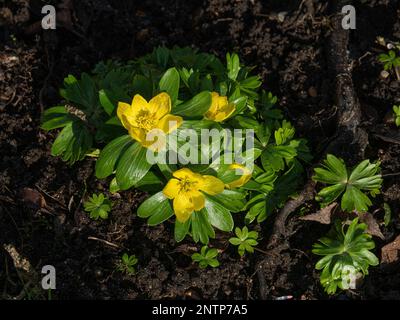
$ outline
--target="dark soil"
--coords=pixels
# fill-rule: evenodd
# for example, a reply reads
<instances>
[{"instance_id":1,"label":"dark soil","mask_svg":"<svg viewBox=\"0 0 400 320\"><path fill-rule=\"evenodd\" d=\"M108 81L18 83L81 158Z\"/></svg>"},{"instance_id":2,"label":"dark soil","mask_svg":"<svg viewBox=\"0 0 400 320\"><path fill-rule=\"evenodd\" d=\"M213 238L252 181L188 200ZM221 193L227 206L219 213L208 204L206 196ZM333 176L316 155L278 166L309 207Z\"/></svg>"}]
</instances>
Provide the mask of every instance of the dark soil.
<instances>
[{"instance_id":1,"label":"dark soil","mask_svg":"<svg viewBox=\"0 0 400 320\"><path fill-rule=\"evenodd\" d=\"M293 231L289 239L290 247L279 256L266 259L260 250L241 260L227 241L228 235L220 234L210 243L221 251L219 268L202 270L192 264L190 256L198 247L187 241L177 245L173 239L173 225L168 223L155 227L148 227L143 219L137 218L135 210L146 195L133 190L110 196L114 203L110 219L103 222L92 221L82 209L82 202L88 194L107 190L107 184L97 181L93 176L94 161L89 158L71 167L50 155L50 147L56 134L43 132L39 127L42 109L59 103L58 90L65 76L91 70L98 61L112 58L131 59L152 51L155 46L193 46L224 58L226 51L236 51L246 63L256 66L267 88L280 98L279 105L297 129L297 134L308 139L317 161L336 131L335 81L329 72L327 42L332 30L329 20L329 7L323 1L241 0L212 0L202 1L166 0L118 1L102 0L60 1L57 31L45 31L40 28L42 0L1 0L0 20L0 289L4 298L48 298L47 292L35 289L35 283L24 286L29 279L15 269L12 258L2 246L10 244L31 263L34 273L40 275L42 265L54 265L57 271L57 288L52 294L52 299L122 299L151 298L259 299L261 287L269 299L291 294L295 299L326 299L314 266L317 259L310 251L312 245L328 228L317 223L298 220L298 213L290 217L288 228ZM383 174L400 172L400 133L387 116L393 104L400 102L400 84L393 75L383 81L379 76L382 68L376 56L386 49L376 42L376 37L381 36L390 41L400 41L400 0L375 0L371 1L354 1L357 9L357 29L351 32L350 56L354 63L353 80L362 110L362 127L368 132L369 141L365 156L382 161ZM376 239L378 257L382 246L392 241L400 232L400 176L385 177L382 195L378 196L373 209L386 239ZM359 289L341 297L359 299L400 299L400 271L398 266L370 268L370 274ZM116 270L116 265L124 251L138 256L138 274L127 277ZM382 226L384 201L392 208L393 221L389 227ZM265 240L273 222L272 218L261 227ZM256 276L256 266L261 259L262 275L262 279ZM303 208L313 210L314 204L309 203ZM259 249L265 249L262 240Z\"/></svg>"}]
</instances>

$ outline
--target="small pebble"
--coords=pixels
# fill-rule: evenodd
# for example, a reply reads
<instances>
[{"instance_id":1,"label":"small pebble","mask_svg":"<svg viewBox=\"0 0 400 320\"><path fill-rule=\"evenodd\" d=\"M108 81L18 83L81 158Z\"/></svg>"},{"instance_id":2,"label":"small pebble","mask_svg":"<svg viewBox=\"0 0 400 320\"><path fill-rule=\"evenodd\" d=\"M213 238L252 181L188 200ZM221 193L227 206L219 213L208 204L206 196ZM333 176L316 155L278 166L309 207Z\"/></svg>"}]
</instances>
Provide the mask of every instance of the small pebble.
<instances>
[{"instance_id":1,"label":"small pebble","mask_svg":"<svg viewBox=\"0 0 400 320\"><path fill-rule=\"evenodd\" d=\"M386 42L384 38L380 36L378 36L377 39L378 44L382 46L386 46Z\"/></svg>"},{"instance_id":2,"label":"small pebble","mask_svg":"<svg viewBox=\"0 0 400 320\"><path fill-rule=\"evenodd\" d=\"M283 22L284 21L287 14L287 12L279 12L277 16L279 22Z\"/></svg>"},{"instance_id":3,"label":"small pebble","mask_svg":"<svg viewBox=\"0 0 400 320\"><path fill-rule=\"evenodd\" d=\"M43 196L37 190L29 188L25 188L21 191L20 195L24 204L28 206L29 207L37 209L46 207L46 202Z\"/></svg>"},{"instance_id":4,"label":"small pebble","mask_svg":"<svg viewBox=\"0 0 400 320\"><path fill-rule=\"evenodd\" d=\"M383 79L387 79L389 77L390 73L388 71L384 70L382 70L380 74L380 77Z\"/></svg>"},{"instance_id":5,"label":"small pebble","mask_svg":"<svg viewBox=\"0 0 400 320\"><path fill-rule=\"evenodd\" d=\"M392 49L395 47L392 43L388 43L387 45L387 49L391 50Z\"/></svg>"},{"instance_id":6,"label":"small pebble","mask_svg":"<svg viewBox=\"0 0 400 320\"><path fill-rule=\"evenodd\" d=\"M308 89L308 93L311 97L315 97L314 98L318 96L318 93L316 88L312 86L313 87L311 87Z\"/></svg>"}]
</instances>

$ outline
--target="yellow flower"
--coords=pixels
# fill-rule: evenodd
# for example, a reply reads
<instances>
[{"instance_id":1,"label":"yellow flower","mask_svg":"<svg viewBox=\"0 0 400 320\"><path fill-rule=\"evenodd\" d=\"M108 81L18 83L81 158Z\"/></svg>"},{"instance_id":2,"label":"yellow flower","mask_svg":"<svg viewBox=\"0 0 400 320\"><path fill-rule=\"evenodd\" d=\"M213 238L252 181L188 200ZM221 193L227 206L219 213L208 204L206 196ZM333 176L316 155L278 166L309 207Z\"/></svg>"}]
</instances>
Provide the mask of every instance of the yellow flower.
<instances>
[{"instance_id":1,"label":"yellow flower","mask_svg":"<svg viewBox=\"0 0 400 320\"><path fill-rule=\"evenodd\" d=\"M246 184L250 179L252 175L252 173L249 169L244 166L243 165L234 163L229 166L229 169L234 170L239 170L241 177L238 179L234 181L227 184L225 185L230 189L240 187Z\"/></svg>"},{"instance_id":2,"label":"yellow flower","mask_svg":"<svg viewBox=\"0 0 400 320\"><path fill-rule=\"evenodd\" d=\"M232 115L235 110L235 106L233 103L229 103L227 97L225 96L220 96L217 92L213 92L211 93L212 97L212 101L211 106L208 111L204 114L204 117L209 120L212 120L216 122L221 122L228 118Z\"/></svg>"},{"instance_id":3,"label":"yellow flower","mask_svg":"<svg viewBox=\"0 0 400 320\"><path fill-rule=\"evenodd\" d=\"M123 102L118 102L117 115L123 125L128 131L131 137L139 142L143 146L156 151L160 150L162 147L158 138L162 137L178 128L182 123L182 117L170 114L171 110L171 100L168 94L163 92L152 98L148 103L141 95L137 94L133 97L131 105Z\"/></svg>"},{"instance_id":4,"label":"yellow flower","mask_svg":"<svg viewBox=\"0 0 400 320\"><path fill-rule=\"evenodd\" d=\"M215 195L224 191L224 183L216 177L209 175L202 175L191 171L191 169L183 168L172 173L174 178L170 179L165 187L164 186L163 192L166 197L173 200L173 207L177 220L183 223L188 220L193 211L198 211L205 207L205 197L204 192L210 195Z\"/></svg>"}]
</instances>

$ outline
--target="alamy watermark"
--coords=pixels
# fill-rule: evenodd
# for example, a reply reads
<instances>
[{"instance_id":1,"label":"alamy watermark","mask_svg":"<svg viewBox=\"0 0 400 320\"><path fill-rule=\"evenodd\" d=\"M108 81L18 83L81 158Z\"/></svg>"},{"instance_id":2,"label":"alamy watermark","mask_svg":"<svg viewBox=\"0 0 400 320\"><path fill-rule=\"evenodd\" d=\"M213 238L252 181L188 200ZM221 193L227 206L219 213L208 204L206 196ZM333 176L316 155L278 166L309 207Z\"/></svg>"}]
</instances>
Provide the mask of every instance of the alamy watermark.
<instances>
[{"instance_id":1,"label":"alamy watermark","mask_svg":"<svg viewBox=\"0 0 400 320\"><path fill-rule=\"evenodd\" d=\"M41 13L46 15L42 19L41 24L43 29L56 29L56 8L52 5L46 5L41 8ZM344 5L342 9L341 13L345 15L342 20L342 28L346 30L351 29L356 29L356 10L354 6L350 5Z\"/></svg>"},{"instance_id":2,"label":"alamy watermark","mask_svg":"<svg viewBox=\"0 0 400 320\"><path fill-rule=\"evenodd\" d=\"M172 131L170 134L166 134L162 131L158 129L153 129L146 134L146 141L150 144L147 150L146 159L150 164L179 164L183 165L194 164L206 164L210 165L231 164L235 163L244 165L251 171L253 170L255 157L254 140L255 133L253 129L225 129L219 130L215 128L198 130L187 128ZM172 120L169 124L171 128L177 126Z\"/></svg>"},{"instance_id":3,"label":"alamy watermark","mask_svg":"<svg viewBox=\"0 0 400 320\"><path fill-rule=\"evenodd\" d=\"M56 10L54 6L50 5L46 5L42 7L41 12L43 14L45 14L46 15L42 18L41 25L43 29L56 29Z\"/></svg>"},{"instance_id":4,"label":"alamy watermark","mask_svg":"<svg viewBox=\"0 0 400 320\"><path fill-rule=\"evenodd\" d=\"M42 267L41 273L45 275L42 278L41 284L43 289L46 290L52 289L52 290L56 289L56 270L54 266L50 265L46 265Z\"/></svg>"},{"instance_id":5,"label":"alamy watermark","mask_svg":"<svg viewBox=\"0 0 400 320\"><path fill-rule=\"evenodd\" d=\"M346 30L352 29L356 29L356 11L353 5L347 5L342 7L342 14L344 14L344 16L342 19L342 28Z\"/></svg>"}]
</instances>

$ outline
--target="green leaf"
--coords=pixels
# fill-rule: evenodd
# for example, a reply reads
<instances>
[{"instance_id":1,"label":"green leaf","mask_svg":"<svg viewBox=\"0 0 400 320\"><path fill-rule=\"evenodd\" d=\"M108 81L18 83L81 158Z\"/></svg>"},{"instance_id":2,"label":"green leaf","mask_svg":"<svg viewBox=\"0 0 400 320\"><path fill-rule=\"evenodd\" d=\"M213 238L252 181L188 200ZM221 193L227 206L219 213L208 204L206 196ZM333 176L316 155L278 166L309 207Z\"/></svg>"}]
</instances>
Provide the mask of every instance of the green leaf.
<instances>
[{"instance_id":1,"label":"green leaf","mask_svg":"<svg viewBox=\"0 0 400 320\"><path fill-rule=\"evenodd\" d=\"M147 224L150 226L154 226L159 224L170 218L174 215L174 211L172 210L171 206L167 201L167 205L157 209L157 212L152 215L147 221Z\"/></svg>"},{"instance_id":2,"label":"green leaf","mask_svg":"<svg viewBox=\"0 0 400 320\"><path fill-rule=\"evenodd\" d=\"M215 233L208 219L208 215L204 208L200 211L198 212L193 212L191 216L192 234L193 240L197 243L200 239L200 242L204 244L208 244L209 240L209 237L213 238L215 237Z\"/></svg>"},{"instance_id":3,"label":"green leaf","mask_svg":"<svg viewBox=\"0 0 400 320\"><path fill-rule=\"evenodd\" d=\"M203 116L203 114L207 112L211 105L211 94L207 91L203 91L192 98L188 101L178 105L172 109L172 113L178 115L190 117L194 117Z\"/></svg>"},{"instance_id":4,"label":"green leaf","mask_svg":"<svg viewBox=\"0 0 400 320\"><path fill-rule=\"evenodd\" d=\"M182 223L177 220L175 221L175 225L174 234L176 242L179 242L183 240L187 234L191 225L191 219L188 219L186 222Z\"/></svg>"},{"instance_id":5,"label":"green leaf","mask_svg":"<svg viewBox=\"0 0 400 320\"><path fill-rule=\"evenodd\" d=\"M146 156L147 152L147 148L142 147L139 143L134 143L127 148L123 153L117 164L116 175L117 182L121 189L122 190L126 190L139 182L146 174L149 170L151 168L152 164L148 162Z\"/></svg>"},{"instance_id":6,"label":"green leaf","mask_svg":"<svg viewBox=\"0 0 400 320\"><path fill-rule=\"evenodd\" d=\"M217 175L218 179L219 179L226 184L230 183L237 180L241 178L242 174L237 172L237 170L233 169L231 169L229 164L219 164L219 167L217 171ZM224 160L223 158L219 160Z\"/></svg>"},{"instance_id":7,"label":"green leaf","mask_svg":"<svg viewBox=\"0 0 400 320\"><path fill-rule=\"evenodd\" d=\"M248 97L246 96L241 96L237 98L232 100L233 101L229 100L235 105L235 112L233 113L233 117L234 116L241 113L245 111L247 103Z\"/></svg>"},{"instance_id":8,"label":"green leaf","mask_svg":"<svg viewBox=\"0 0 400 320\"><path fill-rule=\"evenodd\" d=\"M254 217L262 217L258 219L264 219L267 217L266 206L265 196L263 196L263 201L256 203L252 206L250 208L246 216L246 220L250 220L248 221L251 222L256 218Z\"/></svg>"},{"instance_id":9,"label":"green leaf","mask_svg":"<svg viewBox=\"0 0 400 320\"><path fill-rule=\"evenodd\" d=\"M108 115L111 115L113 112L115 108L115 106L111 101L107 95L106 91L103 89L99 91L99 98L100 104Z\"/></svg>"},{"instance_id":10,"label":"green leaf","mask_svg":"<svg viewBox=\"0 0 400 320\"><path fill-rule=\"evenodd\" d=\"M207 197L213 201L218 203L228 210L232 212L239 212L244 209L245 203L245 193L240 191L235 190L231 190L225 189L223 192L214 196L207 195Z\"/></svg>"},{"instance_id":11,"label":"green leaf","mask_svg":"<svg viewBox=\"0 0 400 320\"><path fill-rule=\"evenodd\" d=\"M64 80L65 89L61 91L62 96L69 101L74 103L78 105L86 114L91 114L98 106L98 91L95 83L93 79L87 74L83 72L81 80L77 80L74 76L70 75L66 78Z\"/></svg>"},{"instance_id":12,"label":"green leaf","mask_svg":"<svg viewBox=\"0 0 400 320\"><path fill-rule=\"evenodd\" d=\"M76 118L76 117L68 113L68 112L64 106L56 106L45 110L42 119L42 123L41 128L47 131L53 130L53 129L65 127L68 124L77 119Z\"/></svg>"},{"instance_id":13,"label":"green leaf","mask_svg":"<svg viewBox=\"0 0 400 320\"><path fill-rule=\"evenodd\" d=\"M369 265L374 266L379 263L378 259L373 253L369 251L375 247L375 243L371 240L371 236L365 233L367 226L362 223L358 223L358 218L355 218L345 232L345 227L340 220L335 221L334 227L327 237L320 238L318 243L314 244L312 252L323 257L317 263L315 267L318 270L323 270L320 276L320 281L328 294L334 294L338 288L347 289L350 287L344 284L344 280L348 279L349 269L354 270L354 276L361 272L364 275L368 274Z\"/></svg>"},{"instance_id":14,"label":"green leaf","mask_svg":"<svg viewBox=\"0 0 400 320\"><path fill-rule=\"evenodd\" d=\"M162 191L160 191L143 202L138 208L137 215L142 218L149 218L147 223L151 226L153 226L161 223L173 216L174 213L172 209L168 199L164 195Z\"/></svg>"},{"instance_id":15,"label":"green leaf","mask_svg":"<svg viewBox=\"0 0 400 320\"><path fill-rule=\"evenodd\" d=\"M207 259L211 259L215 258L218 254L218 253L217 249L213 248L212 248L208 250L205 256Z\"/></svg>"},{"instance_id":16,"label":"green leaf","mask_svg":"<svg viewBox=\"0 0 400 320\"><path fill-rule=\"evenodd\" d=\"M322 205L325 206L334 201L345 191L341 200L341 206L343 210L350 212L355 210L359 212L366 212L372 203L368 197L362 190L369 191L373 196L378 193L383 181L381 175L377 173L380 172L379 163L374 164L367 160L363 161L355 167L348 178L348 171L343 161L332 155L328 155L321 168L316 168L313 180L333 185L324 188L317 194L317 200L322 201Z\"/></svg>"},{"instance_id":17,"label":"green leaf","mask_svg":"<svg viewBox=\"0 0 400 320\"><path fill-rule=\"evenodd\" d=\"M61 156L62 159L71 165L77 161L83 159L86 155L91 147L92 147L93 139L89 131L84 124L80 121L76 121L67 124L60 133L54 142L51 149L51 154L54 156Z\"/></svg>"},{"instance_id":18,"label":"green leaf","mask_svg":"<svg viewBox=\"0 0 400 320\"><path fill-rule=\"evenodd\" d=\"M237 238L230 238L229 241L231 244L237 246L241 244L241 240Z\"/></svg>"},{"instance_id":19,"label":"green leaf","mask_svg":"<svg viewBox=\"0 0 400 320\"><path fill-rule=\"evenodd\" d=\"M217 202L212 200L208 195L206 201L205 206L211 225L222 231L232 231L234 225L232 216L228 209L223 206Z\"/></svg>"},{"instance_id":20,"label":"green leaf","mask_svg":"<svg viewBox=\"0 0 400 320\"><path fill-rule=\"evenodd\" d=\"M264 150L261 155L261 162L265 170L268 171L271 169L276 172L285 169L285 160L291 160L297 155L296 151L293 147L287 146L278 146L268 145Z\"/></svg>"},{"instance_id":21,"label":"green leaf","mask_svg":"<svg viewBox=\"0 0 400 320\"><path fill-rule=\"evenodd\" d=\"M111 181L110 183L109 190L111 193L115 193L119 191L120 191L120 189L119 184L118 186L115 176Z\"/></svg>"},{"instance_id":22,"label":"green leaf","mask_svg":"<svg viewBox=\"0 0 400 320\"><path fill-rule=\"evenodd\" d=\"M137 183L134 186L134 187L147 192L151 192L158 191L162 188L163 182L159 176L155 173L151 171L148 171L144 177Z\"/></svg>"},{"instance_id":23,"label":"green leaf","mask_svg":"<svg viewBox=\"0 0 400 320\"><path fill-rule=\"evenodd\" d=\"M165 68L167 65L169 58L169 49L168 49L164 47L157 47L155 50L156 58L157 62L161 67Z\"/></svg>"},{"instance_id":24,"label":"green leaf","mask_svg":"<svg viewBox=\"0 0 400 320\"><path fill-rule=\"evenodd\" d=\"M384 220L384 224L387 228L390 225L392 216L392 212L390 207L389 204L385 203L384 204L384 213L385 211Z\"/></svg>"},{"instance_id":25,"label":"green leaf","mask_svg":"<svg viewBox=\"0 0 400 320\"><path fill-rule=\"evenodd\" d=\"M328 154L326 159L323 164L323 168L318 168L314 169L315 173L313 180L329 184L343 183L347 183L348 176L347 175L347 170L343 160L339 159L332 155Z\"/></svg>"},{"instance_id":26,"label":"green leaf","mask_svg":"<svg viewBox=\"0 0 400 320\"><path fill-rule=\"evenodd\" d=\"M383 181L380 174L376 174L379 170L379 165L370 163L369 160L364 160L353 170L350 176L348 183L360 189L365 190L370 190L370 191L374 190L379 189Z\"/></svg>"},{"instance_id":27,"label":"green leaf","mask_svg":"<svg viewBox=\"0 0 400 320\"><path fill-rule=\"evenodd\" d=\"M139 94L143 97L148 101L153 97L153 85L152 81L143 75L139 74L137 74L133 77L132 88L132 93L135 94Z\"/></svg>"},{"instance_id":28,"label":"green leaf","mask_svg":"<svg viewBox=\"0 0 400 320\"><path fill-rule=\"evenodd\" d=\"M372 205L372 203L370 199L356 187L349 185L346 190L342 198L341 205L342 209L348 212L350 212L354 210L354 209L359 212L364 212L368 211L368 207Z\"/></svg>"},{"instance_id":29,"label":"green leaf","mask_svg":"<svg viewBox=\"0 0 400 320\"><path fill-rule=\"evenodd\" d=\"M259 76L252 76L240 81L240 86L243 90L243 88L248 89L254 89L252 90L259 88L261 84L261 81Z\"/></svg>"},{"instance_id":30,"label":"green leaf","mask_svg":"<svg viewBox=\"0 0 400 320\"><path fill-rule=\"evenodd\" d=\"M258 131L261 127L260 123L257 120L250 117L239 115L234 118L235 122L241 127L245 129L253 129L257 133Z\"/></svg>"},{"instance_id":31,"label":"green leaf","mask_svg":"<svg viewBox=\"0 0 400 320\"><path fill-rule=\"evenodd\" d=\"M336 200L342 194L346 187L345 185L341 184L337 184L327 187L323 188L318 194L316 198L317 200L322 202L322 206L324 207Z\"/></svg>"},{"instance_id":32,"label":"green leaf","mask_svg":"<svg viewBox=\"0 0 400 320\"><path fill-rule=\"evenodd\" d=\"M227 62L228 78L233 79L231 80L236 80L237 77L240 69L240 65L239 56L236 54L232 54L227 53L226 58Z\"/></svg>"},{"instance_id":33,"label":"green leaf","mask_svg":"<svg viewBox=\"0 0 400 320\"><path fill-rule=\"evenodd\" d=\"M96 163L96 167L95 169L97 178L101 179L105 178L113 173L116 163L128 146L133 144L134 142L129 135L124 135L111 141L101 152L99 157Z\"/></svg>"},{"instance_id":34,"label":"green leaf","mask_svg":"<svg viewBox=\"0 0 400 320\"><path fill-rule=\"evenodd\" d=\"M209 265L214 268L219 266L220 264L218 260L214 259L213 259L209 261Z\"/></svg>"},{"instance_id":35,"label":"green leaf","mask_svg":"<svg viewBox=\"0 0 400 320\"><path fill-rule=\"evenodd\" d=\"M159 83L160 90L163 91L167 92L171 98L172 104L176 104L175 103L178 97L179 88L180 84L180 79L179 72L175 69L177 68L169 68L164 74L161 79Z\"/></svg>"},{"instance_id":36,"label":"green leaf","mask_svg":"<svg viewBox=\"0 0 400 320\"><path fill-rule=\"evenodd\" d=\"M195 253L191 256L193 261L199 262L203 260L203 256L202 255L198 253Z\"/></svg>"},{"instance_id":37,"label":"green leaf","mask_svg":"<svg viewBox=\"0 0 400 320\"><path fill-rule=\"evenodd\" d=\"M281 145L282 145L289 141L293 138L295 133L295 129L294 128L290 126L285 126L287 127L282 127L275 131L274 133L275 141L278 146Z\"/></svg>"},{"instance_id":38,"label":"green leaf","mask_svg":"<svg viewBox=\"0 0 400 320\"><path fill-rule=\"evenodd\" d=\"M212 91L213 89L213 84L211 76L208 73L201 81L200 90L203 91Z\"/></svg>"},{"instance_id":39,"label":"green leaf","mask_svg":"<svg viewBox=\"0 0 400 320\"><path fill-rule=\"evenodd\" d=\"M96 141L100 142L104 142L107 143L121 136L126 135L126 130L122 125L120 121L117 116L112 116L112 117L107 120L107 121L97 124L97 129L95 137Z\"/></svg>"},{"instance_id":40,"label":"green leaf","mask_svg":"<svg viewBox=\"0 0 400 320\"><path fill-rule=\"evenodd\" d=\"M53 144L51 150L51 154L54 156L60 155L65 152L72 140L74 135L72 127L72 123L70 123L61 131L56 139Z\"/></svg>"},{"instance_id":41,"label":"green leaf","mask_svg":"<svg viewBox=\"0 0 400 320\"><path fill-rule=\"evenodd\" d=\"M105 197L104 194L100 193L99 195L93 194L92 197L89 197L88 201L84 202L84 207L85 211L89 212L91 218L95 220L100 219L98 218L106 219L108 218L109 212L111 209L112 204L110 200Z\"/></svg>"}]
</instances>

